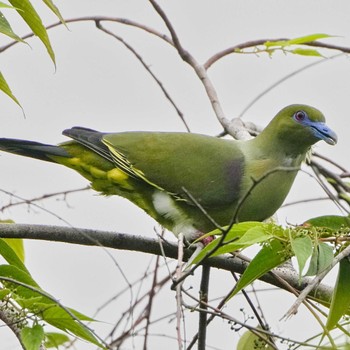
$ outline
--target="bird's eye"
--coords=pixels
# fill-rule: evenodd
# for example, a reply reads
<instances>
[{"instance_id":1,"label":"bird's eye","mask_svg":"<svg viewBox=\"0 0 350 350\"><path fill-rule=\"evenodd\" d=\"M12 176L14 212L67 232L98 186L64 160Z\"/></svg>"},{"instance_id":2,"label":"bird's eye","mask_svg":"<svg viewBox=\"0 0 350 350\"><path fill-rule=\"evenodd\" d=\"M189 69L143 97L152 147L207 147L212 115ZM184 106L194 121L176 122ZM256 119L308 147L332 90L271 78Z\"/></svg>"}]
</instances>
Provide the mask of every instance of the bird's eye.
<instances>
[{"instance_id":1,"label":"bird's eye","mask_svg":"<svg viewBox=\"0 0 350 350\"><path fill-rule=\"evenodd\" d=\"M294 115L295 120L299 122L303 121L306 117L306 113L303 111L297 111Z\"/></svg>"}]
</instances>

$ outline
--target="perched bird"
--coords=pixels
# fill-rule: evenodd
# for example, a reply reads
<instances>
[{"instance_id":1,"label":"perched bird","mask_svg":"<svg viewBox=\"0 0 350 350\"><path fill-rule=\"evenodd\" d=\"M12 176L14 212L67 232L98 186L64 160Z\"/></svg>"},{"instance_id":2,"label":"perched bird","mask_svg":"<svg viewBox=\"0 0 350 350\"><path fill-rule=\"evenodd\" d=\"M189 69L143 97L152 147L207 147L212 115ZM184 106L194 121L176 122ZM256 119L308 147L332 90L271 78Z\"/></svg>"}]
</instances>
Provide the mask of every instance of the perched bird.
<instances>
[{"instance_id":1,"label":"perched bird","mask_svg":"<svg viewBox=\"0 0 350 350\"><path fill-rule=\"evenodd\" d=\"M311 146L321 139L333 146L337 141L337 136L325 123L325 118L319 110L306 105L291 105L281 110L258 136L248 141L227 140L198 134L171 132L136 132L104 133L80 127L65 130L63 134L74 139L56 146L43 144L36 142L1 138L0 143L0 150L61 164L75 170L90 181L93 189L106 195L118 195L126 198L144 210L157 221L176 235L182 233L190 242L215 228L211 219L223 227L233 221L261 221L272 216L282 204L292 185L300 166Z\"/></svg>"}]
</instances>

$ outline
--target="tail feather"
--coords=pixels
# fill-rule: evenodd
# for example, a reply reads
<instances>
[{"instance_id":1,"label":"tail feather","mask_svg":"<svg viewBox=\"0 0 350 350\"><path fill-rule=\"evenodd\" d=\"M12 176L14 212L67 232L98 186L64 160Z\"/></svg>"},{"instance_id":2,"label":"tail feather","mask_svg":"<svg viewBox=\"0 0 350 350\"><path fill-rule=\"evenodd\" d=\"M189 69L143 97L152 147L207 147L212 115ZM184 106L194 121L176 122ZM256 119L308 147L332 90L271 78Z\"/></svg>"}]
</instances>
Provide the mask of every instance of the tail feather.
<instances>
[{"instance_id":1,"label":"tail feather","mask_svg":"<svg viewBox=\"0 0 350 350\"><path fill-rule=\"evenodd\" d=\"M64 149L62 147L44 144L38 142L15 139L0 138L0 150L7 152L29 157L46 161L55 162L50 156L70 157L70 154Z\"/></svg>"}]
</instances>

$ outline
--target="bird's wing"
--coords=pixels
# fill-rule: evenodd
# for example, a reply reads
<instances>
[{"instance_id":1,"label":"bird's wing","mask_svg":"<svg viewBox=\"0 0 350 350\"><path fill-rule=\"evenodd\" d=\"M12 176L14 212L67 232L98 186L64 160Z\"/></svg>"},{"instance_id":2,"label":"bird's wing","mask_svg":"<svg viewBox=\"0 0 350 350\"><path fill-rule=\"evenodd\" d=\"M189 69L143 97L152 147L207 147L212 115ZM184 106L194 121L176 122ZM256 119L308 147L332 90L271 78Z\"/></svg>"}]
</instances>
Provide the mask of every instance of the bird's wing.
<instances>
[{"instance_id":1,"label":"bird's wing","mask_svg":"<svg viewBox=\"0 0 350 350\"><path fill-rule=\"evenodd\" d=\"M221 140L211 137L196 134L178 133L162 133L130 132L128 133L107 134L103 136L102 141L109 149L115 164L128 174L139 178L158 188L162 189L183 199L188 199L184 189L190 193L203 207L219 207L235 201L239 196L242 177L244 169L244 156L235 142L225 140Z\"/></svg>"},{"instance_id":2,"label":"bird's wing","mask_svg":"<svg viewBox=\"0 0 350 350\"><path fill-rule=\"evenodd\" d=\"M237 143L233 141L224 140L202 135L185 133L126 132L122 133L100 133L93 130L82 128L74 128L64 131L64 134L72 138L92 150L124 171L128 176L138 179L167 192L179 199L191 202L185 192L187 191L204 207L211 208L224 206L238 199L244 170L244 157Z\"/></svg>"}]
</instances>

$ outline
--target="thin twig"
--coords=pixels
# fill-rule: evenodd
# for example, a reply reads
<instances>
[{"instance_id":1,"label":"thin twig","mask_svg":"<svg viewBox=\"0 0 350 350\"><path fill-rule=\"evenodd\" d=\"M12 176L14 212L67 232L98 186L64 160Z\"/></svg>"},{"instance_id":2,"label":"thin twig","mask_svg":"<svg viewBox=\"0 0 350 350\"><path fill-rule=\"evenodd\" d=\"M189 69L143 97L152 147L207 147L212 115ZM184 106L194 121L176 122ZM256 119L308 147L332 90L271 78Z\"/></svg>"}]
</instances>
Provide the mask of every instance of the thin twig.
<instances>
[{"instance_id":1,"label":"thin twig","mask_svg":"<svg viewBox=\"0 0 350 350\"><path fill-rule=\"evenodd\" d=\"M114 22L122 24L127 25L140 29L149 33L163 40L167 43L173 46L173 42L169 37L162 33L150 27L132 20L125 18L114 17L104 16L85 16L87 17L82 17L67 19L65 19L65 23L90 22L103 21L110 22ZM0 53L19 43L18 41L12 41L11 43L4 45L0 49ZM64 24L61 22L57 22L52 24L45 27L47 31L48 30L62 25ZM32 33L28 33L20 38L24 40L32 37L36 34Z\"/></svg>"},{"instance_id":2,"label":"thin twig","mask_svg":"<svg viewBox=\"0 0 350 350\"><path fill-rule=\"evenodd\" d=\"M101 21L95 21L97 28L109 35L113 37L123 44L127 49L133 53L133 54L155 81L160 88L166 98L171 104L174 108L184 125L187 131L190 132L190 129L184 117L184 115L165 88L163 84L154 73L151 69L149 65L147 65L140 54L128 43L121 37L102 26Z\"/></svg>"},{"instance_id":3,"label":"thin twig","mask_svg":"<svg viewBox=\"0 0 350 350\"><path fill-rule=\"evenodd\" d=\"M207 322L207 308L208 300L210 273L210 266L203 266L202 271L202 276L200 285L199 298L199 307L201 310L199 313L199 317L198 338L198 350L206 350L206 344Z\"/></svg>"},{"instance_id":4,"label":"thin twig","mask_svg":"<svg viewBox=\"0 0 350 350\"><path fill-rule=\"evenodd\" d=\"M317 152L313 152L313 156L316 157L317 157L333 165L339 169L344 173L348 172L348 170L344 167L328 157L325 156Z\"/></svg>"},{"instance_id":5,"label":"thin twig","mask_svg":"<svg viewBox=\"0 0 350 350\"><path fill-rule=\"evenodd\" d=\"M292 315L296 314L298 309L300 305L306 298L312 290L316 288L317 285L319 285L323 278L328 274L330 270L344 258L348 256L350 253L350 246L348 246L335 257L330 265L323 271L319 274L302 290L297 299L292 306L283 317L284 319L288 318Z\"/></svg>"},{"instance_id":6,"label":"thin twig","mask_svg":"<svg viewBox=\"0 0 350 350\"><path fill-rule=\"evenodd\" d=\"M263 320L249 296L245 289L242 289L241 291L245 299L255 316L261 328L267 331L269 331L269 327L267 323ZM231 273L237 284L238 281L238 278L234 272ZM270 342L275 345L275 346L277 350L274 339L271 337L269 337Z\"/></svg>"},{"instance_id":7,"label":"thin twig","mask_svg":"<svg viewBox=\"0 0 350 350\"><path fill-rule=\"evenodd\" d=\"M325 58L321 60L310 63L284 76L275 82L265 89L250 101L246 107L238 114L239 118L243 117L244 114L258 101L264 96L268 93L287 80L296 75L310 68L325 63L330 61L328 60L334 59L340 57L344 55L344 53L340 53L340 54L335 55L328 58Z\"/></svg>"},{"instance_id":8,"label":"thin twig","mask_svg":"<svg viewBox=\"0 0 350 350\"><path fill-rule=\"evenodd\" d=\"M183 348L183 342L181 334L181 322L183 318L182 301L182 284L180 283L176 285L176 303L177 307L176 316L176 328L177 336L178 350L182 350ZM184 236L181 232L178 237L178 262L176 270L176 279L179 279L182 274L182 270L184 263L183 264L184 240Z\"/></svg>"},{"instance_id":9,"label":"thin twig","mask_svg":"<svg viewBox=\"0 0 350 350\"><path fill-rule=\"evenodd\" d=\"M258 46L263 45L267 42L271 42L286 41L291 40L287 38L275 38L273 39L261 39L250 41L232 46L217 53L211 57L205 62L204 67L208 69L216 62L226 56L237 52L238 51L248 48L252 48ZM301 44L307 46L317 47L340 51L344 53L350 53L350 48L336 45L328 44L317 41L309 42Z\"/></svg>"},{"instance_id":10,"label":"thin twig","mask_svg":"<svg viewBox=\"0 0 350 350\"><path fill-rule=\"evenodd\" d=\"M145 314L146 323L145 330L144 343L143 350L147 350L147 344L149 333L149 328L151 324L150 320L153 303L154 302L155 292L158 282L157 283L159 267L160 256L157 256L154 270L152 284L149 291L149 296Z\"/></svg>"},{"instance_id":11,"label":"thin twig","mask_svg":"<svg viewBox=\"0 0 350 350\"><path fill-rule=\"evenodd\" d=\"M173 43L179 54L182 59L192 67L203 85L206 91L208 97L211 103L213 109L218 120L226 131L235 138L240 139L244 139L251 138L249 134L245 129L243 125L236 125L233 127L230 121L226 118L222 108L216 90L207 73L206 68L197 61L188 51L184 49L176 32L168 17L156 1L150 0L149 1L160 16L164 22L168 29L171 35Z\"/></svg>"},{"instance_id":12,"label":"thin twig","mask_svg":"<svg viewBox=\"0 0 350 350\"><path fill-rule=\"evenodd\" d=\"M91 187L89 186L84 186L86 187L70 190L62 191L45 194L41 196L29 199L21 199L20 201L16 202L12 202L8 204L1 207L0 206L0 211L3 211L11 207L11 208L15 206L26 204L27 205L31 205L35 202L45 200L49 198L59 196L63 196L65 200L67 196L73 193L75 193L85 191L91 189ZM11 196L13 195L9 192L6 193Z\"/></svg>"}]
</instances>

